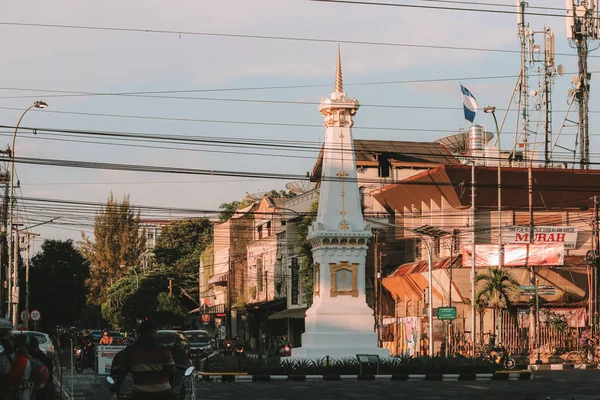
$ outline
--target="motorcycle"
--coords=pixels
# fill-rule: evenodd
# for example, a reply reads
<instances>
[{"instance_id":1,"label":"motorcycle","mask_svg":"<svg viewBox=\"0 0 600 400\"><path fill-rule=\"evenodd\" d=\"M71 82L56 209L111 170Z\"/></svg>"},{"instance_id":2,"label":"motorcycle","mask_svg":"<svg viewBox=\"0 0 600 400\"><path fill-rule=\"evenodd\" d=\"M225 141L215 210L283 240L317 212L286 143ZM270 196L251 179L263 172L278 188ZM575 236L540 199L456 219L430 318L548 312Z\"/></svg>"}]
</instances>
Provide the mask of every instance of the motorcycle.
<instances>
[{"instance_id":1,"label":"motorcycle","mask_svg":"<svg viewBox=\"0 0 600 400\"><path fill-rule=\"evenodd\" d=\"M183 400L186 399L192 400L196 400L195 394L196 390L195 383L196 385L195 369L192 365L184 370L184 374L180 389L179 398ZM106 378L110 386L110 392L112 393L111 400L130 400L131 396L126 395L120 393L120 387L117 385L115 380L111 375ZM186 388L186 383L188 380L190 382L189 389L189 394ZM182 370L181 366L176 368Z\"/></svg>"},{"instance_id":2,"label":"motorcycle","mask_svg":"<svg viewBox=\"0 0 600 400\"><path fill-rule=\"evenodd\" d=\"M243 344L239 343L236 343L234 347L234 354L239 357L243 357L245 354L245 349Z\"/></svg>"},{"instance_id":3,"label":"motorcycle","mask_svg":"<svg viewBox=\"0 0 600 400\"><path fill-rule=\"evenodd\" d=\"M516 363L514 359L508 353L505 347L501 343L499 345L492 347L488 354L484 356L485 359L492 363L496 366L508 370L512 370L516 368Z\"/></svg>"},{"instance_id":4,"label":"motorcycle","mask_svg":"<svg viewBox=\"0 0 600 400\"><path fill-rule=\"evenodd\" d=\"M233 343L229 342L226 342L224 346L224 354L227 355L233 355L234 351L234 348Z\"/></svg>"},{"instance_id":5,"label":"motorcycle","mask_svg":"<svg viewBox=\"0 0 600 400\"><path fill-rule=\"evenodd\" d=\"M279 341L278 352L278 356L283 357L287 357L291 356L291 346L288 341L286 337L282 337Z\"/></svg>"},{"instance_id":6,"label":"motorcycle","mask_svg":"<svg viewBox=\"0 0 600 400\"><path fill-rule=\"evenodd\" d=\"M77 345L74 350L75 352L75 368L78 373L82 373L85 368L93 368L93 356L90 355L91 351L90 350L89 345Z\"/></svg>"}]
</instances>

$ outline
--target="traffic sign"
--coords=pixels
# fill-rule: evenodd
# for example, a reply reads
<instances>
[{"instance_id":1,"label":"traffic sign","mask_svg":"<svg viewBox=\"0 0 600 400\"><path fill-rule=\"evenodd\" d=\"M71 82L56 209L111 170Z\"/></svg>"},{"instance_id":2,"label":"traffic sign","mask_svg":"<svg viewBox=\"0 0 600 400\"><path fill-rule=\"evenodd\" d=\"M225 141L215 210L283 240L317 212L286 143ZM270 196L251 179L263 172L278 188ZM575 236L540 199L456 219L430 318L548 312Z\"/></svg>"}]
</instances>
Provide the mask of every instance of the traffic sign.
<instances>
[{"instance_id":1,"label":"traffic sign","mask_svg":"<svg viewBox=\"0 0 600 400\"><path fill-rule=\"evenodd\" d=\"M533 291L537 288L534 286L519 286L520 291L521 290L528 291Z\"/></svg>"},{"instance_id":2,"label":"traffic sign","mask_svg":"<svg viewBox=\"0 0 600 400\"><path fill-rule=\"evenodd\" d=\"M538 289L555 289L555 287L554 286L544 285L542 286L538 286Z\"/></svg>"},{"instance_id":3,"label":"traffic sign","mask_svg":"<svg viewBox=\"0 0 600 400\"><path fill-rule=\"evenodd\" d=\"M21 321L26 322L27 322L29 318L29 314L27 310L24 310L20 312L20 317Z\"/></svg>"},{"instance_id":4,"label":"traffic sign","mask_svg":"<svg viewBox=\"0 0 600 400\"><path fill-rule=\"evenodd\" d=\"M520 292L520 295L522 295L535 296L535 292Z\"/></svg>"},{"instance_id":5,"label":"traffic sign","mask_svg":"<svg viewBox=\"0 0 600 400\"><path fill-rule=\"evenodd\" d=\"M30 314L31 318L31 320L36 321L40 320L41 318L41 312L37 310L32 310Z\"/></svg>"},{"instance_id":6,"label":"traffic sign","mask_svg":"<svg viewBox=\"0 0 600 400\"><path fill-rule=\"evenodd\" d=\"M544 295L554 295L557 293L554 291L544 291L546 292L542 292L539 294Z\"/></svg>"},{"instance_id":7,"label":"traffic sign","mask_svg":"<svg viewBox=\"0 0 600 400\"><path fill-rule=\"evenodd\" d=\"M437 314L438 320L455 320L457 316L456 307L439 307L437 310Z\"/></svg>"}]
</instances>

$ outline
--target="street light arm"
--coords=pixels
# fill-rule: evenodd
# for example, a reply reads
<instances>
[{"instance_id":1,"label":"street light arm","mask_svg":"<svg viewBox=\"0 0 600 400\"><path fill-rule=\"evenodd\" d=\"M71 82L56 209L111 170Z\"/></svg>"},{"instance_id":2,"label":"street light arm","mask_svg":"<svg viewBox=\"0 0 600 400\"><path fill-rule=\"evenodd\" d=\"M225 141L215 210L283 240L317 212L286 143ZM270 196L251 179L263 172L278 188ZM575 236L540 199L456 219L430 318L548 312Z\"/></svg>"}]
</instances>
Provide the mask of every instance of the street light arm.
<instances>
[{"instance_id":1,"label":"street light arm","mask_svg":"<svg viewBox=\"0 0 600 400\"><path fill-rule=\"evenodd\" d=\"M60 218L60 216L53 218L47 221L32 225L21 229L21 230L25 230L25 231L32 228L43 225L50 223Z\"/></svg>"}]
</instances>

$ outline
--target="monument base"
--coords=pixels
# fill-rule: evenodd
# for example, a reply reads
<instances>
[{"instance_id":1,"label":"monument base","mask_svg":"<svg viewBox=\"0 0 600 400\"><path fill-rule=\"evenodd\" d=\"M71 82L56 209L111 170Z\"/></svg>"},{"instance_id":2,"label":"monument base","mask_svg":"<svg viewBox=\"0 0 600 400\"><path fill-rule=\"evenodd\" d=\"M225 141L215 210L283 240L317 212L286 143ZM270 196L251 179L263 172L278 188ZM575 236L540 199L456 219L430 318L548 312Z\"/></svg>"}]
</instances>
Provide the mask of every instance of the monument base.
<instances>
[{"instance_id":1,"label":"monument base","mask_svg":"<svg viewBox=\"0 0 600 400\"><path fill-rule=\"evenodd\" d=\"M306 330L302 335L302 347L292 348L292 354L289 360L320 360L328 356L336 360L344 358L356 358L356 354L366 354L377 355L381 358L386 358L390 356L389 350L377 346L377 336L373 329L374 320L372 311L362 299L354 298L350 299L337 297L322 303L319 301L307 310L305 322Z\"/></svg>"}]
</instances>

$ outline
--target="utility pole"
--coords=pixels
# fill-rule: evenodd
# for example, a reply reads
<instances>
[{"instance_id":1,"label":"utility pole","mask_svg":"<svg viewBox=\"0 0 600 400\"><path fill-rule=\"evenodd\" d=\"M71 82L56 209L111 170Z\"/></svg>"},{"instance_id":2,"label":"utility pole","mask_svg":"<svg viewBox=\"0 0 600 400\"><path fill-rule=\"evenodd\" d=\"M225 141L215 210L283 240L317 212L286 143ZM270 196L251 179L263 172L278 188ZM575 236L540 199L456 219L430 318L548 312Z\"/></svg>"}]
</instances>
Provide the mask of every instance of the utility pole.
<instances>
[{"instance_id":1,"label":"utility pole","mask_svg":"<svg viewBox=\"0 0 600 400\"><path fill-rule=\"evenodd\" d=\"M597 331L598 317L598 269L600 266L600 257L597 255L600 250L600 231L599 220L600 222L599 214L600 202L598 196L593 196L594 206L594 226L593 230L594 232L593 239L595 259L593 268L591 268L591 274L593 285L593 305L592 310L593 314L593 318L591 326L591 331L593 335Z\"/></svg>"},{"instance_id":2,"label":"utility pole","mask_svg":"<svg viewBox=\"0 0 600 400\"><path fill-rule=\"evenodd\" d=\"M4 229L2 236L2 240L0 240L0 314L6 316L8 311L8 299L11 297L6 293L4 283L8 284L9 276L8 274L9 268L8 264L4 267L4 258L6 258L5 249L8 249L8 244L10 240L7 236L7 224L8 220L7 216L9 197L9 188L8 183L6 183L4 200L2 206L2 226ZM7 246L3 245L6 241Z\"/></svg>"},{"instance_id":3,"label":"utility pole","mask_svg":"<svg viewBox=\"0 0 600 400\"><path fill-rule=\"evenodd\" d=\"M169 282L169 296L172 296L173 294L173 278L168 278Z\"/></svg>"},{"instance_id":4,"label":"utility pole","mask_svg":"<svg viewBox=\"0 0 600 400\"><path fill-rule=\"evenodd\" d=\"M227 299L226 322L226 328L227 334L230 338L232 335L232 320L231 322L232 316L231 310L232 304L232 271L234 263L230 257L228 262L227 283ZM266 288L267 292L268 294L268 288Z\"/></svg>"},{"instance_id":5,"label":"utility pole","mask_svg":"<svg viewBox=\"0 0 600 400\"><path fill-rule=\"evenodd\" d=\"M533 186L532 167L532 163L530 160L528 163L528 201L529 207L529 239L527 259L529 264L530 255L534 241L534 225L533 202ZM537 329L535 307L530 305L530 326L529 333L530 343L534 343L536 340L537 334L536 336ZM534 267L533 265L529 265L529 266L530 271L529 276L530 285L535 285L537 289ZM539 342L535 344L539 346Z\"/></svg>"},{"instance_id":6,"label":"utility pole","mask_svg":"<svg viewBox=\"0 0 600 400\"><path fill-rule=\"evenodd\" d=\"M471 235L472 252L471 279L471 307L472 317L471 321L472 329L472 356L475 357L476 327L476 296L475 292L476 286L476 228L475 218L476 216L475 197L476 196L475 189L475 162L472 160L471 169L471 226L472 230Z\"/></svg>"},{"instance_id":7,"label":"utility pole","mask_svg":"<svg viewBox=\"0 0 600 400\"><path fill-rule=\"evenodd\" d=\"M30 236L39 236L39 234L30 232L25 232L25 250L26 254L25 256L26 278L26 284L25 289L26 293L25 302L25 310L29 316L30 289L29 286L30 258ZM25 322L25 326L28 331L29 329L29 317Z\"/></svg>"},{"instance_id":8,"label":"utility pole","mask_svg":"<svg viewBox=\"0 0 600 400\"><path fill-rule=\"evenodd\" d=\"M379 234L378 230L374 230L374 252L373 256L374 262L373 289L374 287L373 305L375 317L375 330L377 334L378 346L381 346L380 333L381 328L379 324L379 314L380 314L378 298L379 281L378 277L379 269L378 265L379 257L378 258L379 250Z\"/></svg>"},{"instance_id":9,"label":"utility pole","mask_svg":"<svg viewBox=\"0 0 600 400\"><path fill-rule=\"evenodd\" d=\"M13 259L12 274L14 283L12 287L11 299L12 305L12 320L13 326L17 326L18 322L19 312L19 276L18 265L19 245L19 229L17 224L13 229L14 235L14 239L13 252L14 250Z\"/></svg>"},{"instance_id":10,"label":"utility pole","mask_svg":"<svg viewBox=\"0 0 600 400\"><path fill-rule=\"evenodd\" d=\"M579 136L578 134L580 157L580 169L589 169L589 118L588 114L589 108L589 98L590 88L589 81L592 75L588 73L588 64L587 60L589 52L589 41L599 39L598 4L598 0L572 0L567 2L567 38L571 41L571 46L577 49L579 73L578 77L574 79L575 89L575 98L579 104Z\"/></svg>"}]
</instances>

